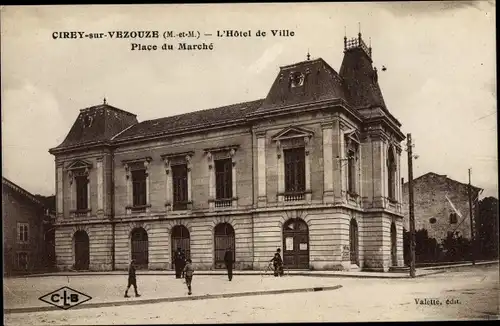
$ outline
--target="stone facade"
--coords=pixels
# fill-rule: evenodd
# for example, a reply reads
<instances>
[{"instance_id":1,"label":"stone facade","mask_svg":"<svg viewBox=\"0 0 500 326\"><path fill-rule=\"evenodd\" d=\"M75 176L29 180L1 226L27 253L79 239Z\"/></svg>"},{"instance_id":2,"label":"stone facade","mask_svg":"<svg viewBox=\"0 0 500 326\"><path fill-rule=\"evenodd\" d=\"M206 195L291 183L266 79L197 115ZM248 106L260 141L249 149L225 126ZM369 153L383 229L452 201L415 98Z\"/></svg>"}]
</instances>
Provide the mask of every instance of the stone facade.
<instances>
[{"instance_id":1,"label":"stone facade","mask_svg":"<svg viewBox=\"0 0 500 326\"><path fill-rule=\"evenodd\" d=\"M431 172L414 179L414 204L415 230L426 229L430 238L435 238L440 244L447 236L448 232L456 232L465 238L470 239L471 232L470 223L468 185L451 179L444 175L439 175ZM409 230L408 193L408 183L404 183L403 188L403 204L404 226L407 231ZM482 189L472 186L471 189L471 197L473 201L474 212L478 197ZM456 218L449 215L457 214Z\"/></svg>"},{"instance_id":2,"label":"stone facade","mask_svg":"<svg viewBox=\"0 0 500 326\"><path fill-rule=\"evenodd\" d=\"M360 36L350 43L346 42L344 60L339 74L320 58L282 67L266 99L138 123L134 114L104 104L82 110L65 141L50 151L56 158L57 216L56 246L57 262L60 269L80 268L94 270L125 269L138 249L148 257L144 261L149 269L171 269L174 232L180 226L189 233L188 250L196 269L221 268L215 253L234 242L235 269L260 269L266 267L277 247L282 248L286 267L316 269L363 269L388 271L389 266L403 266L402 233L402 194L400 181L401 125L387 110L377 82L377 73L371 64L371 55ZM288 190L289 176L285 153L292 148L303 149L303 189L292 193ZM219 159L230 159L230 198L220 199L214 162ZM186 197L182 209L175 209L173 172L176 165L186 166ZM133 175L136 170L145 171L145 197L141 205L134 204L136 188ZM222 222L230 226L229 236L216 233ZM88 197L88 209L77 208L82 193ZM76 188L83 175L87 181L87 188ZM285 231L292 221L299 231ZM136 236L139 229L148 236L139 240Z\"/></svg>"},{"instance_id":3,"label":"stone facade","mask_svg":"<svg viewBox=\"0 0 500 326\"><path fill-rule=\"evenodd\" d=\"M22 273L45 270L50 267L49 260L50 247L45 244L50 227L50 219L45 210L44 204L33 195L5 178L2 178L2 220L3 224L4 274Z\"/></svg>"}]
</instances>

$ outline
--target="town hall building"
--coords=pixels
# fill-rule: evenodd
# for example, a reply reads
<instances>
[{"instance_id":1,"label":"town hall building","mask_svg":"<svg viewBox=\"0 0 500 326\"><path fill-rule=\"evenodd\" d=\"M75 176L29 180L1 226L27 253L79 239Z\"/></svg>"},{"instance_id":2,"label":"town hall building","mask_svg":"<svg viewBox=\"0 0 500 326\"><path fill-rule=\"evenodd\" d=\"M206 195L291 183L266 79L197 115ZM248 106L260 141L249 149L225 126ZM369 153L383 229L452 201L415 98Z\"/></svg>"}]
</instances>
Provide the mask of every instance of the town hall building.
<instances>
[{"instance_id":1,"label":"town hall building","mask_svg":"<svg viewBox=\"0 0 500 326\"><path fill-rule=\"evenodd\" d=\"M357 38L344 39L344 57L339 73L320 57L281 67L267 95L258 100L140 122L134 114L105 103L82 110L62 144L50 150L56 161L56 255L58 269L95 270L126 269L132 258L144 269L171 269L173 252L180 246L191 259L196 269L222 268L225 249L231 248L234 253L236 269L260 269L267 265L277 248L281 248L285 269L388 271L392 267L403 266L403 226L400 158L403 135L400 122L391 114L385 104L377 79L377 71L372 64L372 52L359 33Z\"/></svg>"}]
</instances>

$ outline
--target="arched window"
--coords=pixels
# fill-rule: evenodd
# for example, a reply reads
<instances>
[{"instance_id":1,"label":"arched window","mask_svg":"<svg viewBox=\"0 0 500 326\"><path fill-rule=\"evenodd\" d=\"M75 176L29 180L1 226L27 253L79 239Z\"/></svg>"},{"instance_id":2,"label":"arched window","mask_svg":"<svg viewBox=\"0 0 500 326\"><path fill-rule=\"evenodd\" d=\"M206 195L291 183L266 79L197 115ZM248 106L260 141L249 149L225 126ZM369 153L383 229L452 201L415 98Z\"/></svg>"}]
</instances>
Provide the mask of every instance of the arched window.
<instances>
[{"instance_id":1,"label":"arched window","mask_svg":"<svg viewBox=\"0 0 500 326\"><path fill-rule=\"evenodd\" d=\"M132 230L131 235L131 257L139 267L141 269L146 269L148 265L148 236L146 231L141 227Z\"/></svg>"},{"instance_id":2,"label":"arched window","mask_svg":"<svg viewBox=\"0 0 500 326\"><path fill-rule=\"evenodd\" d=\"M354 195L358 193L357 185L358 181L358 175L357 175L359 156L359 139L355 132L351 132L350 134L346 135L345 140L346 147L347 167L347 190L349 194Z\"/></svg>"},{"instance_id":3,"label":"arched window","mask_svg":"<svg viewBox=\"0 0 500 326\"><path fill-rule=\"evenodd\" d=\"M88 235L85 231L79 230L74 235L75 269L78 270L88 270L89 268L90 257L89 252L89 239Z\"/></svg>"},{"instance_id":4,"label":"arched window","mask_svg":"<svg viewBox=\"0 0 500 326\"><path fill-rule=\"evenodd\" d=\"M388 152L387 167L388 175L387 173L388 191L388 198L392 200L396 200L396 160L393 147L392 144L389 148Z\"/></svg>"},{"instance_id":5,"label":"arched window","mask_svg":"<svg viewBox=\"0 0 500 326\"><path fill-rule=\"evenodd\" d=\"M294 219L289 219L283 226L283 262L287 269L309 269L309 229L307 223L303 220L299 218Z\"/></svg>"},{"instance_id":6,"label":"arched window","mask_svg":"<svg viewBox=\"0 0 500 326\"><path fill-rule=\"evenodd\" d=\"M234 259L236 258L235 245L235 233L233 227L228 223L220 223L215 227L214 232L215 268L224 268L224 258L225 252L228 248L232 250Z\"/></svg>"},{"instance_id":7,"label":"arched window","mask_svg":"<svg viewBox=\"0 0 500 326\"><path fill-rule=\"evenodd\" d=\"M171 258L175 256L175 252L177 248L181 248L185 253L186 258L191 258L190 253L190 235L189 231L185 226L181 225L177 225L172 228L171 237L171 246L172 254Z\"/></svg>"},{"instance_id":8,"label":"arched window","mask_svg":"<svg viewBox=\"0 0 500 326\"><path fill-rule=\"evenodd\" d=\"M351 264L359 265L359 257L358 248L359 244L358 231L358 225L355 219L353 217L350 222L349 234L350 244L350 258Z\"/></svg>"}]
</instances>

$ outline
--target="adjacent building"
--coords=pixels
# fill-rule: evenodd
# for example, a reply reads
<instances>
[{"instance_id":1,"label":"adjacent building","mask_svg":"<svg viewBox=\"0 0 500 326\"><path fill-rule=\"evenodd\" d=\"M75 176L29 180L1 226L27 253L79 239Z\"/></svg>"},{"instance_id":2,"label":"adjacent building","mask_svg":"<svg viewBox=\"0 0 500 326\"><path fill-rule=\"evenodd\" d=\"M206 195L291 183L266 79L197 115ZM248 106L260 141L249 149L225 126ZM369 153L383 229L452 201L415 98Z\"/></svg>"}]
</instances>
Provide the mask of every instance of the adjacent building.
<instances>
[{"instance_id":1,"label":"adjacent building","mask_svg":"<svg viewBox=\"0 0 500 326\"><path fill-rule=\"evenodd\" d=\"M430 172L413 180L414 196L414 204L415 230L426 229L430 238L434 238L440 244L446 238L448 233L451 232L467 239L471 239L471 234L469 198L469 185L451 179L445 176ZM405 229L409 231L408 192L408 183L404 183L403 188L403 211L405 218ZM475 216L476 206L479 194L483 191L480 187L470 186L471 201L473 204L473 217Z\"/></svg>"},{"instance_id":2,"label":"adjacent building","mask_svg":"<svg viewBox=\"0 0 500 326\"><path fill-rule=\"evenodd\" d=\"M13 274L47 270L53 263L54 242L50 240L52 225L51 216L43 201L2 176L2 209L4 261L4 274Z\"/></svg>"},{"instance_id":3,"label":"adjacent building","mask_svg":"<svg viewBox=\"0 0 500 326\"><path fill-rule=\"evenodd\" d=\"M344 57L339 73L322 59L310 59L280 68L267 96L258 100L140 122L134 114L105 103L81 110L63 143L49 151L55 156L56 188L56 246L57 266L61 269L100 270L125 269L131 259L147 269L172 269L172 252L178 247L183 248L198 269L222 268L224 250L233 249L237 269L260 269L267 265L277 247L282 248L285 269L369 270L388 271L390 266L403 266L402 234L403 226L400 162L402 134L400 122L389 112L379 88L377 70L372 65L372 53L359 34L357 38L344 40Z\"/></svg>"}]
</instances>

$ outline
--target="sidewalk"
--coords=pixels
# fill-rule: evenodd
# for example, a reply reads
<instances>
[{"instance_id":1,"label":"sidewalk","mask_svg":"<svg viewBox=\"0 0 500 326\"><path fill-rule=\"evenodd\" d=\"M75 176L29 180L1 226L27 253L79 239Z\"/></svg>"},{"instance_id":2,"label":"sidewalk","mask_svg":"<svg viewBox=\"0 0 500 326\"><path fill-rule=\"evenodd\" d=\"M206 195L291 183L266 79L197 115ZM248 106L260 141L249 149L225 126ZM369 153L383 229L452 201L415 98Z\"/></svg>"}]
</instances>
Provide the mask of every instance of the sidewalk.
<instances>
[{"instance_id":1,"label":"sidewalk","mask_svg":"<svg viewBox=\"0 0 500 326\"><path fill-rule=\"evenodd\" d=\"M331 278L289 277L257 276L239 277L235 275L233 280L229 283L227 276L221 277L195 275L193 282L193 295L188 296L186 286L183 279L177 279L172 275L138 275L138 290L142 297L136 298L132 287L129 291L131 298L124 298L124 293L127 283L127 275L103 275L97 278L93 275L58 277L40 279L34 278L26 278L8 279L4 281L4 313L11 313L62 310L38 299L39 298L65 286L91 297L92 299L70 309L78 309L111 306L131 305L192 300L228 298L248 296L335 290L341 288L339 280Z\"/></svg>"},{"instance_id":2,"label":"sidewalk","mask_svg":"<svg viewBox=\"0 0 500 326\"><path fill-rule=\"evenodd\" d=\"M409 273L395 272L375 272L353 271L320 271L298 270L285 271L285 276L299 276L322 277L337 277L360 278L378 278L393 279L410 278ZM127 275L127 271L123 271L104 271L100 272L88 271L83 272L79 271L71 271L28 275L22 276L22 278L64 276L80 276L103 275ZM149 270L145 271L137 271L137 275L175 275L175 271L165 270ZM416 270L416 277L420 277L434 274L443 272L441 271L433 271L438 268L424 268ZM227 275L226 270L207 270L205 271L196 271L196 275ZM233 271L234 275L258 276L264 274L260 271L247 270L249 271ZM445 267L441 267L440 269L447 268ZM456 265L450 266L455 267Z\"/></svg>"}]
</instances>

